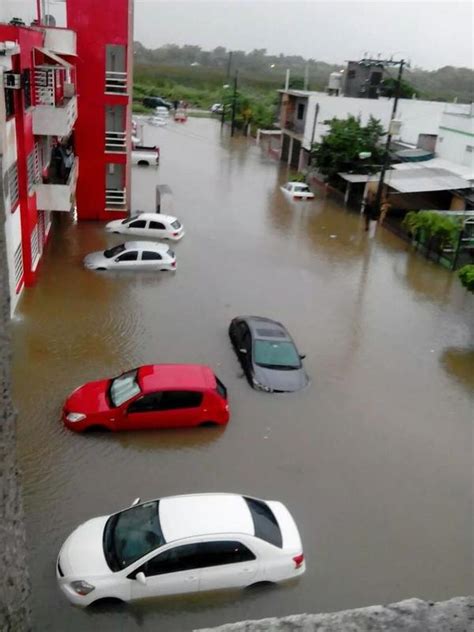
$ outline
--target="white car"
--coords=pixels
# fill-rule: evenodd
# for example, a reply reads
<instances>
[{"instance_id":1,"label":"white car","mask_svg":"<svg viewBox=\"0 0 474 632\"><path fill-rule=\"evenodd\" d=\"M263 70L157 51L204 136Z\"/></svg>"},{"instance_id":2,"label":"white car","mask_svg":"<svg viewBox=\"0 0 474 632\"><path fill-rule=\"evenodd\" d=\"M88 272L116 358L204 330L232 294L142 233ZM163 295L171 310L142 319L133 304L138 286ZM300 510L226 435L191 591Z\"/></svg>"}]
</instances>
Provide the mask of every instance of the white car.
<instances>
[{"instance_id":1,"label":"white car","mask_svg":"<svg viewBox=\"0 0 474 632\"><path fill-rule=\"evenodd\" d=\"M292 197L293 199L298 200L314 199L314 194L311 190L307 184L300 182L288 182L280 188L286 194Z\"/></svg>"},{"instance_id":2,"label":"white car","mask_svg":"<svg viewBox=\"0 0 474 632\"><path fill-rule=\"evenodd\" d=\"M223 104L217 103L216 103L212 105L210 109L212 113L221 114L223 111Z\"/></svg>"},{"instance_id":3,"label":"white car","mask_svg":"<svg viewBox=\"0 0 474 632\"><path fill-rule=\"evenodd\" d=\"M88 255L84 258L84 265L87 269L96 270L118 270L147 271L165 270L176 271L176 259L175 254L167 244L153 242L139 241L129 241L106 250L92 253Z\"/></svg>"},{"instance_id":4,"label":"white car","mask_svg":"<svg viewBox=\"0 0 474 632\"><path fill-rule=\"evenodd\" d=\"M125 602L149 597L228 588L240 588L264 582L278 582L299 576L305 572L305 564L300 535L291 514L281 502L265 501L235 494L204 493L169 497L140 504L139 498L129 508L109 516L96 517L78 526L63 544L57 560L56 573L59 586L71 603L80 606L87 606L102 599L117 599Z\"/></svg>"},{"instance_id":5,"label":"white car","mask_svg":"<svg viewBox=\"0 0 474 632\"><path fill-rule=\"evenodd\" d=\"M141 213L122 220L115 220L106 224L105 229L108 232L117 233L135 236L174 240L175 241L180 240L184 235L184 227L176 217L154 213Z\"/></svg>"}]
</instances>

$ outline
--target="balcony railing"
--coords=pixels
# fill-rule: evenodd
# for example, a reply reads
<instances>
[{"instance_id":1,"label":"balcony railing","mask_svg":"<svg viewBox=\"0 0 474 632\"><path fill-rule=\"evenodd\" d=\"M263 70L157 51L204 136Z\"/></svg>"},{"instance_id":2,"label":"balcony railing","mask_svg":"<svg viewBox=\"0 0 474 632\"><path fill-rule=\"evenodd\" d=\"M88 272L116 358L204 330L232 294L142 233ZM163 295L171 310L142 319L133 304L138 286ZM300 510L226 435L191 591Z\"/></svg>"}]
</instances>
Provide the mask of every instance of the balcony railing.
<instances>
[{"instance_id":1,"label":"balcony railing","mask_svg":"<svg viewBox=\"0 0 474 632\"><path fill-rule=\"evenodd\" d=\"M126 132L106 131L105 138L105 150L108 152L125 153L127 149L126 136Z\"/></svg>"},{"instance_id":2,"label":"balcony railing","mask_svg":"<svg viewBox=\"0 0 474 632\"><path fill-rule=\"evenodd\" d=\"M105 90L106 92L120 94L127 94L127 72L106 71Z\"/></svg>"},{"instance_id":3,"label":"balcony railing","mask_svg":"<svg viewBox=\"0 0 474 632\"><path fill-rule=\"evenodd\" d=\"M124 210L127 202L126 197L126 188L122 189L106 189L106 210Z\"/></svg>"},{"instance_id":4,"label":"balcony railing","mask_svg":"<svg viewBox=\"0 0 474 632\"><path fill-rule=\"evenodd\" d=\"M36 185L37 203L38 210L45 211L58 211L67 212L71 211L74 205L78 173L79 169L78 158L76 157L66 182L61 182L56 178L51 182L43 183Z\"/></svg>"}]
</instances>

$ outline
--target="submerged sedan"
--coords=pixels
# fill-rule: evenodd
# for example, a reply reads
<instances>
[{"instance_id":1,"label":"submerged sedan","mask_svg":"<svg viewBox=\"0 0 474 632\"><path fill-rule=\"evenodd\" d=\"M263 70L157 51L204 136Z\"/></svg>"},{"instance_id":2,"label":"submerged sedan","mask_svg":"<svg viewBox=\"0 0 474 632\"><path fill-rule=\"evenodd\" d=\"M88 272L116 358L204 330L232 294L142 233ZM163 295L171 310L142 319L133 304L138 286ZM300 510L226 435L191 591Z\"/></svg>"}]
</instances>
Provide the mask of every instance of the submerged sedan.
<instances>
[{"instance_id":1,"label":"submerged sedan","mask_svg":"<svg viewBox=\"0 0 474 632\"><path fill-rule=\"evenodd\" d=\"M167 239L175 241L180 240L184 235L184 228L180 221L174 216L151 213L141 213L122 220L114 220L106 224L105 228L106 232L109 232L134 236L147 237L158 239Z\"/></svg>"},{"instance_id":2,"label":"submerged sedan","mask_svg":"<svg viewBox=\"0 0 474 632\"><path fill-rule=\"evenodd\" d=\"M242 588L264 582L276 583L297 577L306 572L301 540L296 523L286 507L279 501L267 501L231 493L203 493L168 497L143 503L138 498L129 508L114 514L90 519L75 529L63 544L57 560L56 575L60 589L72 604L84 607L104 599L127 601L159 596L229 588Z\"/></svg>"},{"instance_id":3,"label":"submerged sedan","mask_svg":"<svg viewBox=\"0 0 474 632\"><path fill-rule=\"evenodd\" d=\"M202 365L177 365L147 365L124 373L116 377L87 383L73 391L64 404L62 418L65 425L72 430L79 432L91 429L98 429L115 431L226 424L229 419L229 408L226 388L209 367Z\"/></svg>"},{"instance_id":4,"label":"submerged sedan","mask_svg":"<svg viewBox=\"0 0 474 632\"><path fill-rule=\"evenodd\" d=\"M288 196L295 200L311 200L315 198L314 194L311 190L307 184L300 182L288 182L281 187L282 192Z\"/></svg>"},{"instance_id":5,"label":"submerged sedan","mask_svg":"<svg viewBox=\"0 0 474 632\"><path fill-rule=\"evenodd\" d=\"M299 353L290 335L282 324L267 318L252 316L242 316L232 319L229 329L229 336L250 385L256 389L268 392L292 392L300 390L308 384L308 378L301 361L305 356Z\"/></svg>"},{"instance_id":6,"label":"submerged sedan","mask_svg":"<svg viewBox=\"0 0 474 632\"><path fill-rule=\"evenodd\" d=\"M106 270L114 270L149 271L165 270L176 271L176 257L174 251L167 245L162 243L141 241L129 241L106 250L92 253L88 255L84 258L84 266L88 269L101 271Z\"/></svg>"}]
</instances>

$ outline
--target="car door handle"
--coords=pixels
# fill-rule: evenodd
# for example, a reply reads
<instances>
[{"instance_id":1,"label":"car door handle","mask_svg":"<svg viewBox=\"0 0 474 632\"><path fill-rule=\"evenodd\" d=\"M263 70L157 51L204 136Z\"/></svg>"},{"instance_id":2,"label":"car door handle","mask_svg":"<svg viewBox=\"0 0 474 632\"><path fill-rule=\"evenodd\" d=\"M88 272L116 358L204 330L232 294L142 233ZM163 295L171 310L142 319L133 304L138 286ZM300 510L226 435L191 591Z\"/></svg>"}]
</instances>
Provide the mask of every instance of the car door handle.
<instances>
[{"instance_id":1,"label":"car door handle","mask_svg":"<svg viewBox=\"0 0 474 632\"><path fill-rule=\"evenodd\" d=\"M193 577L189 577L185 579L186 582L190 582L195 581L199 578L196 576L191 576Z\"/></svg>"},{"instance_id":2,"label":"car door handle","mask_svg":"<svg viewBox=\"0 0 474 632\"><path fill-rule=\"evenodd\" d=\"M252 568L246 567L247 568L243 568L242 571L243 573L247 573L252 572Z\"/></svg>"}]
</instances>

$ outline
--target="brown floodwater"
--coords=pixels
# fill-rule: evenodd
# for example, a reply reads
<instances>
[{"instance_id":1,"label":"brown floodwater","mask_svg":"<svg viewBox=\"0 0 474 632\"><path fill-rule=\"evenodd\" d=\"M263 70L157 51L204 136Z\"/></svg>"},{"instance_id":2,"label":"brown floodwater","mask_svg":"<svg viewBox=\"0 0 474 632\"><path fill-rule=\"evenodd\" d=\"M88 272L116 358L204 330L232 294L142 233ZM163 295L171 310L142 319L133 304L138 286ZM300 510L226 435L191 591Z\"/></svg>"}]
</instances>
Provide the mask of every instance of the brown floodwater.
<instances>
[{"instance_id":1,"label":"brown floodwater","mask_svg":"<svg viewBox=\"0 0 474 632\"><path fill-rule=\"evenodd\" d=\"M12 325L14 344L14 393L18 411L18 455L23 478L35 624L38 631L187 630L247 618L333 610L395 601L412 596L435 600L472 592L472 426L474 419L474 298L463 291L455 275L425 260L384 229L369 240L357 214L346 212L337 201L320 193L313 203L290 203L278 189L287 178L287 170L246 139L222 137L217 121L192 118L187 124L145 129L145 142L159 142L163 161L158 170L137 170L134 184L144 190L155 179L172 186L176 213L184 223L187 235L177 246L177 274L113 274L88 272L80 266L84 254L121 241L119 236L105 234L100 223L76 223L58 213L37 286L26 291ZM299 582L261 592L228 592L157 600L116 608L76 609L68 605L56 586L55 560L63 540L81 521L125 507L138 495L143 499L197 491L234 491L286 502L301 529L308 569ZM77 435L62 427L58 417L64 397L78 385L144 363L193 362L210 364L229 389L232 415L228 428L144 433ZM312 381L309 387L299 394L273 395L253 391L243 378L226 333L232 316L249 313L274 317L286 324L307 357L305 364Z\"/></svg>"}]
</instances>

